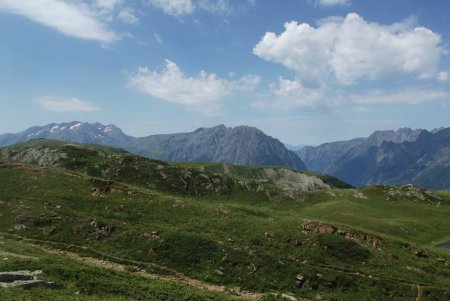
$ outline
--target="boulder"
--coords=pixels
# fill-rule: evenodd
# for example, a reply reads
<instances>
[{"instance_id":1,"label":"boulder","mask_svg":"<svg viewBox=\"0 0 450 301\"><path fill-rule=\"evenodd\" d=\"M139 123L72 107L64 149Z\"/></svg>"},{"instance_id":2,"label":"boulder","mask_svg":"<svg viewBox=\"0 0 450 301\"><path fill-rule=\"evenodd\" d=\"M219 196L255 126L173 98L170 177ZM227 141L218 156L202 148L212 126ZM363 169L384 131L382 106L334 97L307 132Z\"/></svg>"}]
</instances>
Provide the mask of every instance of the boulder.
<instances>
[{"instance_id":1,"label":"boulder","mask_svg":"<svg viewBox=\"0 0 450 301\"><path fill-rule=\"evenodd\" d=\"M427 253L423 250L419 250L415 252L415 255L420 258L427 258L429 257Z\"/></svg>"},{"instance_id":2,"label":"boulder","mask_svg":"<svg viewBox=\"0 0 450 301\"><path fill-rule=\"evenodd\" d=\"M296 285L298 288L302 288L306 281L306 278L303 276L299 274L297 276L296 274L295 281Z\"/></svg>"},{"instance_id":3,"label":"boulder","mask_svg":"<svg viewBox=\"0 0 450 301\"><path fill-rule=\"evenodd\" d=\"M47 288L57 288L57 285L53 282L46 282L42 280L37 279L37 276L43 274L42 270L38 270L33 272L27 271L3 272L0 273L0 288L6 288L17 287L25 289L30 289L39 286L43 286Z\"/></svg>"}]
</instances>

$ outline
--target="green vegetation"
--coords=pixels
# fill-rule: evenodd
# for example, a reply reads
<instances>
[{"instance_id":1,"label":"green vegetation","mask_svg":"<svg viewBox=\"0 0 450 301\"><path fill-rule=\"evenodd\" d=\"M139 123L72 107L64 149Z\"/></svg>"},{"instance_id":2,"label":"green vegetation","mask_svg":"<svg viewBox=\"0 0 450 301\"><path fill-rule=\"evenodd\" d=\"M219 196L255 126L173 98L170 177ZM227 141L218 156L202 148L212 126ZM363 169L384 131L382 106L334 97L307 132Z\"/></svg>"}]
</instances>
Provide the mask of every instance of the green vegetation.
<instances>
[{"instance_id":1,"label":"green vegetation","mask_svg":"<svg viewBox=\"0 0 450 301\"><path fill-rule=\"evenodd\" d=\"M33 296L45 300L82 297L86 300L219 300L238 297L254 298L264 295L263 300L281 300L283 294L299 298L331 300L414 300L419 294L420 300L448 300L450 296L450 251L435 246L450 236L450 195L449 191L435 192L409 187L378 186L361 189L332 189L297 192L298 198L289 197L285 189L272 182L256 181L260 167L232 167L234 171L224 172L222 164L169 164L134 156L118 151L62 144L55 146L69 156L58 158L50 168L4 161L0 166L0 230L5 238L0 246L0 271L43 269L47 280L61 284L60 288L52 290L40 288L27 291L16 289L0 289L1 300L29 299ZM124 272L76 262L68 256L40 251L30 243L128 265ZM217 287L229 288L220 294L187 286L180 280L185 277ZM336 227L333 231L303 231L301 224L305 218ZM2 251L39 257L39 260L2 259ZM150 280L139 274L140 269L160 278ZM231 290L256 293L236 295ZM369 237L378 239L375 247Z\"/></svg>"},{"instance_id":2,"label":"green vegetation","mask_svg":"<svg viewBox=\"0 0 450 301\"><path fill-rule=\"evenodd\" d=\"M113 271L108 269L78 262L62 255L49 254L38 247L7 239L1 237L0 242L0 271L31 270L43 270L44 274L41 278L47 281L55 281L59 286L55 289L42 288L37 287L31 290L26 290L19 288L0 289L0 300L115 300L159 300L173 301L180 300L189 300L193 301L202 300L233 300L234 298L223 294L206 292L202 290L162 279L150 279L124 271ZM15 256L18 252L21 256Z\"/></svg>"}]
</instances>

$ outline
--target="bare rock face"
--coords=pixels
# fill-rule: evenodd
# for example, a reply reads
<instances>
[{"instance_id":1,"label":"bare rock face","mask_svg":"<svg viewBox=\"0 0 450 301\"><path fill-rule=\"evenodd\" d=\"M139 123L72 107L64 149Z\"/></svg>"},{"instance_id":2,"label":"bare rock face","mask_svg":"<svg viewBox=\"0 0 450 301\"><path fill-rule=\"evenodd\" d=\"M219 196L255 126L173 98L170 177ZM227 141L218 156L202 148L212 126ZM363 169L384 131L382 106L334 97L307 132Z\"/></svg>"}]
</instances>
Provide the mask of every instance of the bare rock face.
<instances>
[{"instance_id":1,"label":"bare rock face","mask_svg":"<svg viewBox=\"0 0 450 301\"><path fill-rule=\"evenodd\" d=\"M210 128L200 128L193 132L162 135L155 135L136 139L132 144L123 147L131 152L144 156L163 160L181 162L220 162L241 165L252 165L283 166L303 170L307 169L299 157L293 152L288 150L279 140L269 136L256 128L247 126L242 126L231 128L221 125Z\"/></svg>"},{"instance_id":2,"label":"bare rock face","mask_svg":"<svg viewBox=\"0 0 450 301\"><path fill-rule=\"evenodd\" d=\"M36 148L27 148L22 150L18 152L12 151L8 148L2 149L0 153L0 158L8 160L12 160L25 163L31 164L35 164L42 167L51 167L56 166L61 159L67 159L67 154L60 151L60 150L43 147L38 147Z\"/></svg>"},{"instance_id":3,"label":"bare rock face","mask_svg":"<svg viewBox=\"0 0 450 301\"><path fill-rule=\"evenodd\" d=\"M316 233L340 235L344 237L349 240L351 240L357 243L367 242L371 244L373 248L378 248L381 244L381 239L377 237L370 234L360 232L356 232L337 228L336 226L326 223L322 223L318 221L304 219L300 224L302 230L307 233Z\"/></svg>"},{"instance_id":4,"label":"bare rock face","mask_svg":"<svg viewBox=\"0 0 450 301\"><path fill-rule=\"evenodd\" d=\"M264 172L267 178L271 180L276 184L280 186L292 189L300 190L304 191L308 191L320 189L331 189L330 185L323 182L323 180L315 176L310 175L303 173L297 172L287 169L264 168Z\"/></svg>"}]
</instances>

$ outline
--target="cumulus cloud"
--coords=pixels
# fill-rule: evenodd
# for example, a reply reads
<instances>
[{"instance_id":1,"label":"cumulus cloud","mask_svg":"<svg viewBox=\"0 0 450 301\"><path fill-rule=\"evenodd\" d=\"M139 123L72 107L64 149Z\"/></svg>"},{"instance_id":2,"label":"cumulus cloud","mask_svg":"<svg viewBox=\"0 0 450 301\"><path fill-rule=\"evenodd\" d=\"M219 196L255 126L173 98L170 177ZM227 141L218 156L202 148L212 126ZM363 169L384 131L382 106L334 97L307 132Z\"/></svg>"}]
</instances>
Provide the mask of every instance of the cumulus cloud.
<instances>
[{"instance_id":1,"label":"cumulus cloud","mask_svg":"<svg viewBox=\"0 0 450 301\"><path fill-rule=\"evenodd\" d=\"M106 43L110 43L118 40L118 35L108 28L106 24L97 18L97 14L90 10L89 6L79 2L71 3L60 0L35 0L29 1L7 0L0 0L0 10L8 13L20 15L38 23L54 29L68 36L84 39L98 41ZM98 0L97 3L105 7L109 7L119 1Z\"/></svg>"},{"instance_id":2,"label":"cumulus cloud","mask_svg":"<svg viewBox=\"0 0 450 301\"><path fill-rule=\"evenodd\" d=\"M36 100L39 105L46 110L54 112L90 112L97 111L101 110L101 108L90 102L80 100L76 98L68 99L60 98L56 97L44 96L46 97L41 97Z\"/></svg>"},{"instance_id":3,"label":"cumulus cloud","mask_svg":"<svg viewBox=\"0 0 450 301\"><path fill-rule=\"evenodd\" d=\"M354 102L360 104L393 104L397 103L412 104L417 104L425 102L445 100L446 101L450 100L450 92L434 89L425 89L414 88L408 89L400 90L392 92L387 92L380 90L372 90L366 93L360 94L352 94L349 98Z\"/></svg>"},{"instance_id":4,"label":"cumulus cloud","mask_svg":"<svg viewBox=\"0 0 450 301\"><path fill-rule=\"evenodd\" d=\"M306 23L289 22L285 24L285 31L278 36L272 32L267 32L253 50L254 54L268 61L280 63L287 68L295 71L299 79L307 86L320 86L334 81L342 85L351 85L365 79L372 80L384 79L398 75L409 75L420 79L445 78L445 74L440 73L439 66L441 58L446 52L442 44L441 36L424 27L415 27L410 20L390 25L384 25L368 22L355 13L350 13L344 18L329 18L321 21L316 28Z\"/></svg>"},{"instance_id":5,"label":"cumulus cloud","mask_svg":"<svg viewBox=\"0 0 450 301\"><path fill-rule=\"evenodd\" d=\"M324 92L320 89L313 89L307 88L302 85L300 81L296 80L292 80L284 79L280 76L278 86L273 89L273 94L275 98L275 105L285 107L297 106L300 107L312 107L316 105L323 100L324 96Z\"/></svg>"},{"instance_id":6,"label":"cumulus cloud","mask_svg":"<svg viewBox=\"0 0 450 301\"><path fill-rule=\"evenodd\" d=\"M214 74L210 74L201 70L197 76L186 76L175 63L169 60L165 60L165 68L161 71L152 71L145 67L140 67L137 72L129 76L128 81L129 86L144 92L154 97L170 102L187 106L194 110L213 111L221 106L216 102L239 91L246 91L254 89L259 84L260 80L259 76L252 75L248 75L238 79L223 79Z\"/></svg>"},{"instance_id":7,"label":"cumulus cloud","mask_svg":"<svg viewBox=\"0 0 450 301\"><path fill-rule=\"evenodd\" d=\"M327 7L337 6L341 6L350 5L350 0L316 0L315 3L317 5Z\"/></svg>"}]
</instances>

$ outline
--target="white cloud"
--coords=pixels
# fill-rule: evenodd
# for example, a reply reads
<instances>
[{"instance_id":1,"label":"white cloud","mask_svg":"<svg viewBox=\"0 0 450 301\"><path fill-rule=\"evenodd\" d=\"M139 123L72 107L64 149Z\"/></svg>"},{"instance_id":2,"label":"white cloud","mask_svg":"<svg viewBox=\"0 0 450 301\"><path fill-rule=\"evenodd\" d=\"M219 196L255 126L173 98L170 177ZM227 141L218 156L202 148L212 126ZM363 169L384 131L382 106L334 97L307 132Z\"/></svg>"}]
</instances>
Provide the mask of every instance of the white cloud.
<instances>
[{"instance_id":1,"label":"white cloud","mask_svg":"<svg viewBox=\"0 0 450 301\"><path fill-rule=\"evenodd\" d=\"M256 88L260 81L260 76L248 75L236 80L223 79L214 74L209 74L202 70L197 76L186 76L175 63L169 60L165 60L166 66L162 71L151 71L145 67L140 67L137 73L131 74L128 79L128 85L152 96L170 102L188 106L190 109L197 110L201 109L202 112L213 111L221 106L216 102L239 91L247 91Z\"/></svg>"},{"instance_id":2,"label":"white cloud","mask_svg":"<svg viewBox=\"0 0 450 301\"><path fill-rule=\"evenodd\" d=\"M154 6L163 10L166 14L176 16L180 16L193 13L194 8L194 4L193 6L192 0L148 0L148 4L149 3Z\"/></svg>"},{"instance_id":3,"label":"white cloud","mask_svg":"<svg viewBox=\"0 0 450 301\"><path fill-rule=\"evenodd\" d=\"M68 99L46 96L45 97L41 97L36 100L39 105L46 110L54 112L90 112L97 111L101 110L101 108L90 102L83 101L76 98Z\"/></svg>"},{"instance_id":4,"label":"white cloud","mask_svg":"<svg viewBox=\"0 0 450 301\"><path fill-rule=\"evenodd\" d=\"M279 78L277 83L272 83L269 87L269 91L261 95L252 102L251 105L257 108L292 109L292 108L313 109L311 110L323 109L327 110L336 108L339 105L345 102L344 92L338 89L332 89L329 87L313 87L315 88L306 87L297 79L291 80L280 77Z\"/></svg>"},{"instance_id":5,"label":"white cloud","mask_svg":"<svg viewBox=\"0 0 450 301\"><path fill-rule=\"evenodd\" d=\"M393 104L397 103L410 104L417 104L425 102L436 101L442 100L446 101L450 100L450 92L445 91L441 90L427 89L412 88L390 92L385 92L381 90L372 90L366 93L360 94L353 94L349 96L350 100L356 103L361 104Z\"/></svg>"},{"instance_id":6,"label":"white cloud","mask_svg":"<svg viewBox=\"0 0 450 301\"><path fill-rule=\"evenodd\" d=\"M158 33L154 33L154 38L157 43L161 46L165 45L164 44L164 43L161 37Z\"/></svg>"},{"instance_id":7,"label":"white cloud","mask_svg":"<svg viewBox=\"0 0 450 301\"><path fill-rule=\"evenodd\" d=\"M101 8L109 10L112 10L117 6L123 2L123 0L95 0L95 5Z\"/></svg>"},{"instance_id":8,"label":"white cloud","mask_svg":"<svg viewBox=\"0 0 450 301\"><path fill-rule=\"evenodd\" d=\"M280 77L278 86L273 90L273 94L275 98L274 106L290 107L294 106L303 107L312 107L318 105L324 98L324 92L320 89L313 89L307 88L302 85L300 81L296 80L291 81Z\"/></svg>"},{"instance_id":9,"label":"white cloud","mask_svg":"<svg viewBox=\"0 0 450 301\"><path fill-rule=\"evenodd\" d=\"M329 87L310 88L303 86L299 80L290 80L280 77L277 84L272 84L268 93L252 102L252 106L262 109L266 108L285 109L297 108L310 109L336 109L343 104L357 104L361 109L361 105L379 105L400 104L413 105L426 102L442 101L445 103L450 103L450 92L440 89L413 87L403 88L387 92L381 89L374 89L364 93L354 93L339 89L333 89Z\"/></svg>"},{"instance_id":10,"label":"white cloud","mask_svg":"<svg viewBox=\"0 0 450 301\"><path fill-rule=\"evenodd\" d=\"M440 81L448 81L449 77L449 76L448 72L444 71L442 71L438 73L437 78Z\"/></svg>"},{"instance_id":11,"label":"white cloud","mask_svg":"<svg viewBox=\"0 0 450 301\"><path fill-rule=\"evenodd\" d=\"M54 29L68 36L84 39L98 41L106 43L110 43L118 39L117 34L110 30L102 21L97 18L95 13L90 10L88 6L81 3L71 3L60 0L32 0L28 1L10 0L0 0L0 11L20 15L41 24Z\"/></svg>"},{"instance_id":12,"label":"white cloud","mask_svg":"<svg viewBox=\"0 0 450 301\"><path fill-rule=\"evenodd\" d=\"M268 61L280 63L287 68L295 71L299 79L305 86L318 86L334 82L344 85L352 85L363 79L376 80L392 77L396 75L410 75L420 79L443 78L443 74L439 75L439 65L441 58L446 52L442 45L441 36L424 27L414 27L410 20L390 25L383 25L368 22L355 13L351 13L344 18L329 18L320 22L318 26L314 27L306 23L289 22L285 24L285 31L278 36L272 32L267 32L253 50L254 54Z\"/></svg>"},{"instance_id":13,"label":"white cloud","mask_svg":"<svg viewBox=\"0 0 450 301\"><path fill-rule=\"evenodd\" d=\"M244 10L249 7L255 6L255 0L247 0L245 1L241 0L231 5L229 0L147 0L147 4L148 3L158 8L163 10L166 14L178 17L192 14L196 11L204 11L215 14L222 15L226 15L236 11Z\"/></svg>"},{"instance_id":14,"label":"white cloud","mask_svg":"<svg viewBox=\"0 0 450 301\"><path fill-rule=\"evenodd\" d=\"M231 11L231 8L228 0L197 0L196 7L197 8L213 13L220 14L225 14Z\"/></svg>"},{"instance_id":15,"label":"white cloud","mask_svg":"<svg viewBox=\"0 0 450 301\"><path fill-rule=\"evenodd\" d=\"M316 5L328 7L335 6L341 6L350 5L350 0L316 0L315 3Z\"/></svg>"},{"instance_id":16,"label":"white cloud","mask_svg":"<svg viewBox=\"0 0 450 301\"><path fill-rule=\"evenodd\" d=\"M118 17L122 22L130 24L135 24L139 22L139 17L138 19L135 15L135 11L133 9L129 8L124 8L119 12Z\"/></svg>"}]
</instances>

